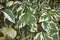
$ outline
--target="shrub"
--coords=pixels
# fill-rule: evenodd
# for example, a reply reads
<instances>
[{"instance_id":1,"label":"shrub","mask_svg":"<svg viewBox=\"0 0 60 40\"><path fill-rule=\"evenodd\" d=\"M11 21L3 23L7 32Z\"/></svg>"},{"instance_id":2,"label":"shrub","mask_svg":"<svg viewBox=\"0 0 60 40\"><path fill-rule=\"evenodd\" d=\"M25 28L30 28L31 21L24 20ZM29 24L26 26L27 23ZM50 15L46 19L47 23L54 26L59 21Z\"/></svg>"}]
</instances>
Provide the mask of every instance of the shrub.
<instances>
[{"instance_id":1,"label":"shrub","mask_svg":"<svg viewBox=\"0 0 60 40\"><path fill-rule=\"evenodd\" d=\"M59 23L60 19L59 20L60 16L60 12L59 5L56 5L60 3L58 2L59 0L54 1L52 0L12 0L14 1L10 0L7 0L3 1L4 0L0 1L0 29L1 29L0 33L1 37L4 37L4 40L59 40L59 36L60 38L59 34L60 28L58 27L60 27Z\"/></svg>"}]
</instances>

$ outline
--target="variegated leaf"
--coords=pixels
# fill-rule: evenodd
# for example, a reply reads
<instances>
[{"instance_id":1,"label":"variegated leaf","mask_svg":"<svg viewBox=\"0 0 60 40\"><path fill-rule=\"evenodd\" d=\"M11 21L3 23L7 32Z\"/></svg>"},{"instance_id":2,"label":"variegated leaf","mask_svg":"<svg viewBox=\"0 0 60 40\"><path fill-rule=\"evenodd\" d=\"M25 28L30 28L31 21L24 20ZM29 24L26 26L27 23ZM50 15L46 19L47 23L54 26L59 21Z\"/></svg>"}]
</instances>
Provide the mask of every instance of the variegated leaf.
<instances>
[{"instance_id":1,"label":"variegated leaf","mask_svg":"<svg viewBox=\"0 0 60 40\"><path fill-rule=\"evenodd\" d=\"M5 9L3 12L5 16L5 18L6 18L10 21L14 23L15 23L15 18L12 11L8 9Z\"/></svg>"}]
</instances>

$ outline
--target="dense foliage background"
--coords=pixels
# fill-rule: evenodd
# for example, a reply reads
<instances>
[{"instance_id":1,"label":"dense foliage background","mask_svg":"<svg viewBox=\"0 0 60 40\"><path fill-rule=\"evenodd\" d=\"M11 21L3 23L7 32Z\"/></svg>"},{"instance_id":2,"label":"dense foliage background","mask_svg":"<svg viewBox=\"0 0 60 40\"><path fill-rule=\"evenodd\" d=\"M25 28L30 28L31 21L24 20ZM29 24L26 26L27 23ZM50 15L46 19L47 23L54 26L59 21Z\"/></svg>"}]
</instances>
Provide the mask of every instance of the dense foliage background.
<instances>
[{"instance_id":1,"label":"dense foliage background","mask_svg":"<svg viewBox=\"0 0 60 40\"><path fill-rule=\"evenodd\" d=\"M60 40L59 37L60 39L60 32L59 34L60 30L60 7L59 3L60 5L60 0L0 0L0 40Z\"/></svg>"}]
</instances>

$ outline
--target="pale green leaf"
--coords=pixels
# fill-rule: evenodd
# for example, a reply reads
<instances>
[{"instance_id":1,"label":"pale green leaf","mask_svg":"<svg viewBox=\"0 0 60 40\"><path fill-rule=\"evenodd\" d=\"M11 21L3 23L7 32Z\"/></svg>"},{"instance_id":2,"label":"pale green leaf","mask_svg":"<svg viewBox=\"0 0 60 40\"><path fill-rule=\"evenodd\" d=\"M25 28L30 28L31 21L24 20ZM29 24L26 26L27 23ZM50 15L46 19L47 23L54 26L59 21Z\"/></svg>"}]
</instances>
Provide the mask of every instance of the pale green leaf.
<instances>
[{"instance_id":1,"label":"pale green leaf","mask_svg":"<svg viewBox=\"0 0 60 40\"><path fill-rule=\"evenodd\" d=\"M9 7L13 5L13 1L8 1L10 2L6 2L8 3L5 5Z\"/></svg>"},{"instance_id":2,"label":"pale green leaf","mask_svg":"<svg viewBox=\"0 0 60 40\"><path fill-rule=\"evenodd\" d=\"M7 35L12 38L12 39L16 37L17 33L13 28L3 28L2 31L6 37L6 35Z\"/></svg>"},{"instance_id":3,"label":"pale green leaf","mask_svg":"<svg viewBox=\"0 0 60 40\"><path fill-rule=\"evenodd\" d=\"M22 24L23 23L25 22L26 24L28 22L30 18L29 14L24 14L21 18L20 20Z\"/></svg>"},{"instance_id":4,"label":"pale green leaf","mask_svg":"<svg viewBox=\"0 0 60 40\"><path fill-rule=\"evenodd\" d=\"M30 22L32 23L36 23L36 19L34 15L30 15Z\"/></svg>"}]
</instances>

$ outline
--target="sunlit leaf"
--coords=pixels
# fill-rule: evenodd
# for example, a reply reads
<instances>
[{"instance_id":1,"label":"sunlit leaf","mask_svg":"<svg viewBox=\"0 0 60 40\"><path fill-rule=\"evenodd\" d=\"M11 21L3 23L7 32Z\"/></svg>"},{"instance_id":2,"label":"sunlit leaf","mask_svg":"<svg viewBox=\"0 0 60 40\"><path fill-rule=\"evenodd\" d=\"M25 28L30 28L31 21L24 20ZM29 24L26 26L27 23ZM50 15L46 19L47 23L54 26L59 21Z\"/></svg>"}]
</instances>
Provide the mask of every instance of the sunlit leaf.
<instances>
[{"instance_id":1,"label":"sunlit leaf","mask_svg":"<svg viewBox=\"0 0 60 40\"><path fill-rule=\"evenodd\" d=\"M12 39L16 37L17 33L13 28L3 28L2 31L4 34L5 35L7 35L12 38Z\"/></svg>"},{"instance_id":2,"label":"sunlit leaf","mask_svg":"<svg viewBox=\"0 0 60 40\"><path fill-rule=\"evenodd\" d=\"M8 1L10 2L6 2L8 3L5 5L9 7L13 5L13 1Z\"/></svg>"}]
</instances>

